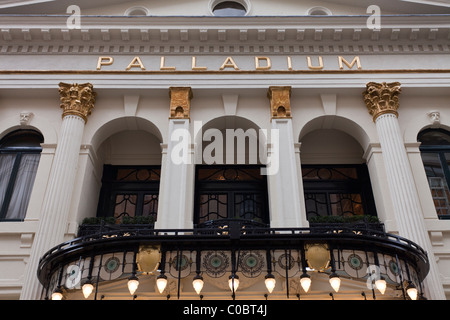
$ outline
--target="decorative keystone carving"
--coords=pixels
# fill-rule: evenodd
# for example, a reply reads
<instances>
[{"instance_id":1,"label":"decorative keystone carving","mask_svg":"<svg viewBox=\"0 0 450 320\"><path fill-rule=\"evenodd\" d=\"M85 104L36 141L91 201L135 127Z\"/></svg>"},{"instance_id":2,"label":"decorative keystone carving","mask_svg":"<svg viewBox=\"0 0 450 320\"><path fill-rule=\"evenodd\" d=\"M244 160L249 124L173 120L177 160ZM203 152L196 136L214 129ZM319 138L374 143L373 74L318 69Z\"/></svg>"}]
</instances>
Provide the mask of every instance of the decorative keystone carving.
<instances>
[{"instance_id":1,"label":"decorative keystone carving","mask_svg":"<svg viewBox=\"0 0 450 320\"><path fill-rule=\"evenodd\" d=\"M291 87L270 87L268 93L268 97L270 101L271 105L271 115L272 119L291 118L291 108L290 103L291 91Z\"/></svg>"},{"instance_id":2,"label":"decorative keystone carving","mask_svg":"<svg viewBox=\"0 0 450 320\"><path fill-rule=\"evenodd\" d=\"M366 90L363 94L365 102L369 112L372 115L374 123L380 115L390 113L394 114L398 117L399 100L399 96L401 92L401 84L398 82L388 83L384 82L380 84L380 83L371 82L366 85Z\"/></svg>"},{"instance_id":3,"label":"decorative keystone carving","mask_svg":"<svg viewBox=\"0 0 450 320\"><path fill-rule=\"evenodd\" d=\"M170 90L171 105L170 106L170 119L190 119L190 102L193 97L192 91L190 87L171 87Z\"/></svg>"},{"instance_id":4,"label":"decorative keystone carving","mask_svg":"<svg viewBox=\"0 0 450 320\"><path fill-rule=\"evenodd\" d=\"M20 115L20 124L23 126L28 126L31 121L34 115L33 113L29 112L21 112Z\"/></svg>"},{"instance_id":5,"label":"decorative keystone carving","mask_svg":"<svg viewBox=\"0 0 450 320\"><path fill-rule=\"evenodd\" d=\"M61 107L64 111L63 112L63 117L70 115L75 115L80 117L87 123L88 116L90 115L95 105L96 98L96 94L93 90L93 85L89 83L81 84L69 84L60 82L59 87L59 91L60 95Z\"/></svg>"},{"instance_id":6,"label":"decorative keystone carving","mask_svg":"<svg viewBox=\"0 0 450 320\"><path fill-rule=\"evenodd\" d=\"M441 123L441 119L440 112L438 111L431 111L427 113L427 114L432 125L431 127L433 128L437 128L439 127Z\"/></svg>"}]
</instances>

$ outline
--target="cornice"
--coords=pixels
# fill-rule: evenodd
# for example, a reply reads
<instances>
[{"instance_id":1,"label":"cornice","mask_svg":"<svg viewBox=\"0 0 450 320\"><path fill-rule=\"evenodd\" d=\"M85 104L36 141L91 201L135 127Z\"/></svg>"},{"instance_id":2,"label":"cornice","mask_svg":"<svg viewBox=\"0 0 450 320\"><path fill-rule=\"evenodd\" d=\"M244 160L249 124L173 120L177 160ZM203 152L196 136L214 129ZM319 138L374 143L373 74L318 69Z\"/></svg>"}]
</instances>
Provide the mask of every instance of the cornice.
<instances>
[{"instance_id":1,"label":"cornice","mask_svg":"<svg viewBox=\"0 0 450 320\"><path fill-rule=\"evenodd\" d=\"M44 46L48 44L69 44L81 45L92 44L97 45L120 44L126 47L130 44L188 45L207 46L214 44L221 45L225 44L246 45L250 43L254 46L269 44L273 46L282 45L291 45L307 43L313 46L318 44L332 46L346 44L403 45L407 43L412 46L421 43L447 46L450 42L450 15L427 15L381 16L381 30L371 30L366 27L367 16L342 16L320 17L309 16L283 17L249 17L229 18L207 17L140 17L82 16L80 29L69 29L66 24L68 16L6 16L0 16L0 44L5 45L17 44L26 45L39 43Z\"/></svg>"}]
</instances>

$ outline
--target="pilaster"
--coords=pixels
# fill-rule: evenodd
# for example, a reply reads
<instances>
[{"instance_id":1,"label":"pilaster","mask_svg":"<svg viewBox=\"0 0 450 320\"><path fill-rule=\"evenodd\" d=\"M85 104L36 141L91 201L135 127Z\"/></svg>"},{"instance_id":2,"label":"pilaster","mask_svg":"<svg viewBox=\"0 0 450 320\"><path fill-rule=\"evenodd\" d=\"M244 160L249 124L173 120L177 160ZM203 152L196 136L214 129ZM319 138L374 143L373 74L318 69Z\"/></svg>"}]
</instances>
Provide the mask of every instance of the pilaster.
<instances>
[{"instance_id":1,"label":"pilaster","mask_svg":"<svg viewBox=\"0 0 450 320\"><path fill-rule=\"evenodd\" d=\"M290 102L291 91L291 87L270 87L268 93L271 107L272 137L271 149L269 159L271 168L268 172L269 195L270 199L271 227L303 227L306 219L302 217L306 214L301 212L301 201L300 196L298 167L301 165L296 157L297 154L295 150L296 141L294 140L292 122ZM272 139L275 132L278 139ZM277 164L277 168L272 167Z\"/></svg>"},{"instance_id":2,"label":"pilaster","mask_svg":"<svg viewBox=\"0 0 450 320\"><path fill-rule=\"evenodd\" d=\"M156 229L188 229L193 227L192 216L193 208L194 186L194 171L193 150L190 135L190 102L193 97L191 87L170 87L170 110L168 140L167 145L163 151L161 178L164 182L161 186L158 215L157 221L155 225Z\"/></svg>"}]
</instances>

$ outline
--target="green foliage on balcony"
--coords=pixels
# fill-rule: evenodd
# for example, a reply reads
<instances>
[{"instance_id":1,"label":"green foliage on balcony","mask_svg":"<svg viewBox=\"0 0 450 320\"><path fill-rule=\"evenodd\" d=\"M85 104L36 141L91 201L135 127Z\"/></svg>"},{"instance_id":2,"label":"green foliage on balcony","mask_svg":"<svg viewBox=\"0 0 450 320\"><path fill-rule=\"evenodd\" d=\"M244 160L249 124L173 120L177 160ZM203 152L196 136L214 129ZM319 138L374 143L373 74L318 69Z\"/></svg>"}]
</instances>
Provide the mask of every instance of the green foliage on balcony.
<instances>
[{"instance_id":1,"label":"green foliage on balcony","mask_svg":"<svg viewBox=\"0 0 450 320\"><path fill-rule=\"evenodd\" d=\"M143 224L141 225L150 224L154 224L155 220L156 219L152 216L137 216L135 217L125 216L121 219L117 219L113 217L90 217L86 218L83 220L81 225L87 225L116 224Z\"/></svg>"},{"instance_id":2,"label":"green foliage on balcony","mask_svg":"<svg viewBox=\"0 0 450 320\"><path fill-rule=\"evenodd\" d=\"M318 216L310 217L309 220L310 223L320 223L325 224L338 223L342 224L343 223L353 224L360 223L380 223L380 220L375 216L367 216L369 215L363 216L360 215L356 216Z\"/></svg>"}]
</instances>

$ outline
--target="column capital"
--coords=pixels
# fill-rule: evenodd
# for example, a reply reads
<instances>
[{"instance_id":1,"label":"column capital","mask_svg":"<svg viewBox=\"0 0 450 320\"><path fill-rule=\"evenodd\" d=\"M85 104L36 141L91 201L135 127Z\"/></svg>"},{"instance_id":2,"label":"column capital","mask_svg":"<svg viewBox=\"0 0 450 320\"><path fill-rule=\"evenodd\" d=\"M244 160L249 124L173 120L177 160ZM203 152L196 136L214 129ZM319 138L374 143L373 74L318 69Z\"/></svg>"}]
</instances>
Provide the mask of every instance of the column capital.
<instances>
[{"instance_id":1,"label":"column capital","mask_svg":"<svg viewBox=\"0 0 450 320\"><path fill-rule=\"evenodd\" d=\"M270 86L267 95L270 101L271 105L271 119L291 118L291 108L290 104L291 90L291 86Z\"/></svg>"},{"instance_id":2,"label":"column capital","mask_svg":"<svg viewBox=\"0 0 450 320\"><path fill-rule=\"evenodd\" d=\"M369 112L372 115L374 123L380 115L389 113L394 114L398 117L399 97L401 90L401 85L399 82L387 83L386 82L380 83L370 82L366 84L366 90L363 94L365 102Z\"/></svg>"},{"instance_id":3,"label":"column capital","mask_svg":"<svg viewBox=\"0 0 450 320\"><path fill-rule=\"evenodd\" d=\"M170 87L170 97L171 101L170 108L170 119L189 119L190 117L191 100L193 97L193 95L191 87Z\"/></svg>"},{"instance_id":4,"label":"column capital","mask_svg":"<svg viewBox=\"0 0 450 320\"><path fill-rule=\"evenodd\" d=\"M81 84L69 84L61 82L59 85L59 89L61 105L60 105L63 110L63 118L69 115L74 115L79 117L83 119L87 123L88 116L90 115L95 105L96 97L97 93L93 91L93 85L89 83Z\"/></svg>"}]
</instances>

